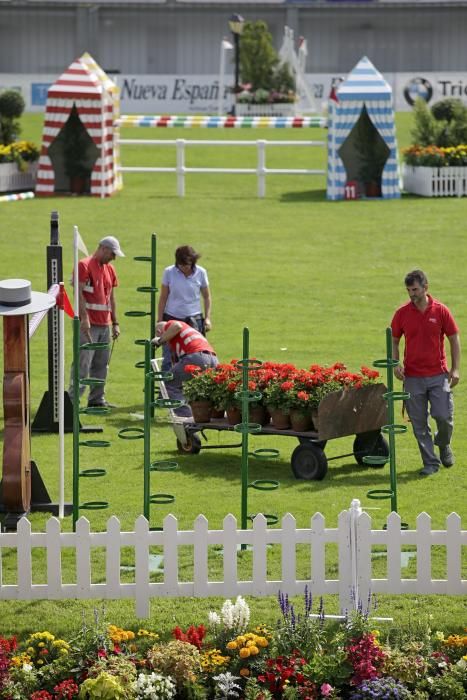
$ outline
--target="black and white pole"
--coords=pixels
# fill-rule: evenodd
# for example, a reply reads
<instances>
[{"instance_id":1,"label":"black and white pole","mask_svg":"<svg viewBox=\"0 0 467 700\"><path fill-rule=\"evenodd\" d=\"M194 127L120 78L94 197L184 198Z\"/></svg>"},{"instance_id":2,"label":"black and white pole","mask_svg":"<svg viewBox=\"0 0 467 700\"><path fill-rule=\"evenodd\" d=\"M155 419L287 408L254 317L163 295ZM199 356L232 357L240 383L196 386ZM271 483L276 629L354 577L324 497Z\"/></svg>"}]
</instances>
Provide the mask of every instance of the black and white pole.
<instances>
[{"instance_id":1,"label":"black and white pole","mask_svg":"<svg viewBox=\"0 0 467 700\"><path fill-rule=\"evenodd\" d=\"M48 389L44 394L31 427L32 432L59 433L59 384L60 362L60 349L61 343L60 332L59 309L56 305L48 312ZM57 211L52 211L50 223L50 243L47 247L47 290L54 285L60 285L63 281L62 248L59 237L59 216ZM73 432L73 419L72 404L67 392L64 392L63 400L64 408L64 432Z\"/></svg>"}]
</instances>

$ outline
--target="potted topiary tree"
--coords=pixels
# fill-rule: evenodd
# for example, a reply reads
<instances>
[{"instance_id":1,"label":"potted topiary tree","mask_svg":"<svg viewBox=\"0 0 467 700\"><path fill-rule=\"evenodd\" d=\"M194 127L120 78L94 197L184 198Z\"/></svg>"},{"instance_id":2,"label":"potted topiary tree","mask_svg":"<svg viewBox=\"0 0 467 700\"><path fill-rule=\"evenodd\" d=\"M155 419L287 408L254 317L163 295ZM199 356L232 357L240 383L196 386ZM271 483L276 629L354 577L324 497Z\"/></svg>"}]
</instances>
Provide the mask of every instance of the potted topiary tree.
<instances>
[{"instance_id":1,"label":"potted topiary tree","mask_svg":"<svg viewBox=\"0 0 467 700\"><path fill-rule=\"evenodd\" d=\"M72 193L77 194L81 194L87 189L89 189L89 183L92 167L90 166L88 148L91 140L87 132L80 119L75 107L73 107L70 116L62 130L64 166L65 173L69 179L69 188Z\"/></svg>"},{"instance_id":2,"label":"potted topiary tree","mask_svg":"<svg viewBox=\"0 0 467 700\"><path fill-rule=\"evenodd\" d=\"M243 89L237 96L236 114L287 116L294 113L294 104L295 100L294 81L286 64L280 64L278 55L273 46L272 37L265 22L260 20L253 22L246 22L241 36L240 70Z\"/></svg>"}]
</instances>

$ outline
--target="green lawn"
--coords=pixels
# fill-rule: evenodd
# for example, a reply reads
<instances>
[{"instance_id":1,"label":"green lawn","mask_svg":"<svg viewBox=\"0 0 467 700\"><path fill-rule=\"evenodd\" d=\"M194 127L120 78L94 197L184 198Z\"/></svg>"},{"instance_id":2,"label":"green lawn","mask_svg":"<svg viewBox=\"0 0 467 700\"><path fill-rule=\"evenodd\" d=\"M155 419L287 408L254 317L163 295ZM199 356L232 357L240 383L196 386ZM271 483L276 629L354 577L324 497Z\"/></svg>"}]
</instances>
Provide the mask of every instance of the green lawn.
<instances>
[{"instance_id":1,"label":"green lawn","mask_svg":"<svg viewBox=\"0 0 467 700\"><path fill-rule=\"evenodd\" d=\"M109 199L59 197L0 204L1 278L26 277L38 291L46 288L45 248L49 241L50 211L58 209L66 281L72 268L72 225L77 225L90 251L105 234L117 235L127 256L115 263L121 284L117 294L122 333L111 358L107 398L119 406L105 421L104 437L112 442L109 450L81 450L82 466L106 466L108 477L82 485L82 500L106 498L111 509L87 514L94 530L103 529L108 516L115 514L128 531L143 508L141 441L121 441L116 434L122 427L140 425L132 414L142 411L142 373L133 366L143 356L133 340L148 334L148 321L123 316L125 311L145 308L146 298L135 287L149 284L149 266L133 260L134 256L150 254L150 234L157 232L158 280L178 245L190 244L204 253L201 261L208 269L213 298L213 330L210 338L222 361L241 356L243 326L250 329L251 354L262 360L289 361L299 366L343 361L353 370L385 355L385 332L395 308L405 300L404 274L415 266L427 270L432 293L450 306L462 330L467 324L463 285L467 243L464 231L467 209L466 199L425 199L408 196L393 201L326 202L324 177L270 176L265 199L257 199L255 175L187 175L186 198L176 197L175 174L125 174L123 191ZM284 437L251 437L253 447L279 447L279 460L250 465L250 477L280 479L278 491L250 493L249 510L294 515L300 527L308 527L311 515L320 510L330 528L336 526L338 514L357 497L370 512L377 527L382 525L388 512L388 501L369 501L367 490L388 487L388 471L358 467L351 457L330 462L329 473L323 482L296 482L288 462L297 441ZM176 495L175 504L152 508L151 524L159 524L170 511L177 515L180 528L191 528L196 515L204 512L212 528L219 528L226 513L240 514L240 450L221 449L179 458L180 471L153 476L152 490ZM400 515L412 528L421 510L430 513L435 528L443 528L446 516L453 510L463 517L465 529L467 473L465 467L467 401L462 382L456 392L455 468L424 480L418 477L420 459L412 435L397 437L398 501ZM47 627L62 634L78 623L80 609L94 607L94 602L30 602L0 602L3 633ZM378 615L393 616L397 625L407 624L417 615L433 614L433 626L456 629L465 626L465 599L458 597L380 596ZM326 139L325 130L147 130L124 128L123 138ZM212 600L154 600L152 607L152 627L204 622L206 611L215 605ZM250 167L255 163L254 148L198 148L188 151L187 165ZM33 435L32 454L54 500L58 492L58 437ZM33 415L47 386L46 327L44 323L31 345L31 384ZM325 150L304 148L270 149L268 167L326 167ZM123 165L175 164L174 148L124 146ZM157 416L152 435L153 459L174 458L176 442L163 411ZM133 601L106 602L108 615L115 624L134 624ZM251 600L255 620L275 621L276 609L270 599ZM25 115L23 136L40 141L41 116ZM325 452L330 457L352 452L352 437L330 441ZM410 114L400 114L397 119L399 146L409 144ZM67 499L71 498L71 435L66 435ZM434 551L434 576L443 577L444 551ZM46 514L32 514L33 529L44 529ZM190 554L183 552L183 576L191 576ZM6 582L15 556L8 552L3 575ZM71 322L67 326L67 368L71 359ZM240 556L240 570L249 570L249 553ZM212 431L205 434L213 445L225 438ZM327 612L336 612L336 599L326 600ZM375 572L384 572L383 560L374 558ZM415 563L412 559L404 575L414 575ZM66 558L65 575L69 575L70 558ZM463 573L467 579L467 560L464 556ZM333 575L332 551L328 574ZM213 572L221 566L213 559ZM271 553L271 568L277 566ZM68 518L62 527L71 528Z\"/></svg>"}]
</instances>

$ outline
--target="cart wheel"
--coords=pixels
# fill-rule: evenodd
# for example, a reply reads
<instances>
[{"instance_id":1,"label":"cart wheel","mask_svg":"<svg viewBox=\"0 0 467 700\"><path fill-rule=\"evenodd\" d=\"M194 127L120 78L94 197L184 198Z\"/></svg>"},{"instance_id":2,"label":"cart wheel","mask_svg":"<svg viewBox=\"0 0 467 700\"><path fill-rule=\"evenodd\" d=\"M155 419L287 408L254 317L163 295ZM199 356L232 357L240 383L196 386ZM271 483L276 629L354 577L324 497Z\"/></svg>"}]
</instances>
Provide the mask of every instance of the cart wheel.
<instances>
[{"instance_id":1,"label":"cart wheel","mask_svg":"<svg viewBox=\"0 0 467 700\"><path fill-rule=\"evenodd\" d=\"M301 444L294 449L291 458L291 467L295 478L309 480L323 480L326 474L328 466L326 457L323 450L315 445L308 441Z\"/></svg>"},{"instance_id":2,"label":"cart wheel","mask_svg":"<svg viewBox=\"0 0 467 700\"><path fill-rule=\"evenodd\" d=\"M194 434L190 434L192 435L187 435L187 441L185 445L182 444L180 440L177 439L177 449L180 454L198 454L201 449L201 440Z\"/></svg>"},{"instance_id":3,"label":"cart wheel","mask_svg":"<svg viewBox=\"0 0 467 700\"><path fill-rule=\"evenodd\" d=\"M372 455L375 456L389 457L389 446L386 440L383 436L380 431L374 431L356 435L353 445L353 451L356 462L360 465L364 465L363 457ZM365 465L375 468L381 468L386 465Z\"/></svg>"}]
</instances>

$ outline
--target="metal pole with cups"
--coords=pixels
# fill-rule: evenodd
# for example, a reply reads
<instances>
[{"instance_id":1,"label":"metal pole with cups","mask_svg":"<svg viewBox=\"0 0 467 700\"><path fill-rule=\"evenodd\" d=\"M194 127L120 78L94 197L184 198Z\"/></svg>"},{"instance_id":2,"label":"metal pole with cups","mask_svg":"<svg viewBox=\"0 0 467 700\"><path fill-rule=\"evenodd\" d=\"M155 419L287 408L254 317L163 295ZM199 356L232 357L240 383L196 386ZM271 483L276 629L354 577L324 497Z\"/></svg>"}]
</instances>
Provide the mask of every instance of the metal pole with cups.
<instances>
[{"instance_id":1,"label":"metal pole with cups","mask_svg":"<svg viewBox=\"0 0 467 700\"><path fill-rule=\"evenodd\" d=\"M266 460L275 458L279 456L279 451L275 449L259 449L249 453L248 446L249 434L261 433L262 426L258 423L249 423L249 403L258 401L263 397L260 391L250 391L248 387L251 373L254 378L254 372L261 367L262 361L249 358L249 330L246 326L243 330L243 350L242 359L237 362L236 367L242 372L242 390L236 393L236 398L241 400L242 422L234 426L234 431L242 434L241 472L241 526L244 531L248 528L248 520L253 520L255 515L248 515L248 489L252 488L261 491L274 490L279 487L279 482L267 478L249 482L249 457ZM264 514L269 525L276 524L278 520L278 515ZM242 544L241 548L246 550L246 545Z\"/></svg>"},{"instance_id":2,"label":"metal pole with cups","mask_svg":"<svg viewBox=\"0 0 467 700\"><path fill-rule=\"evenodd\" d=\"M374 361L373 366L379 368L385 368L387 375L387 391L382 396L386 400L388 409L388 424L381 427L381 432L388 434L389 450L390 476L390 485L389 489L372 489L367 492L367 497L371 499L379 499L383 500L390 499L392 512L397 512L397 480L395 434L402 434L407 432L407 426L403 425L395 424L394 405L395 401L403 401L410 398L410 393L404 392L394 391L393 374L394 367L400 364L398 360L393 359L392 352L392 333L391 328L386 328L386 358ZM384 466L389 459L385 456L381 456L372 455L363 457L363 463L376 466ZM401 529L408 529L408 523L401 523Z\"/></svg>"},{"instance_id":3,"label":"metal pole with cups","mask_svg":"<svg viewBox=\"0 0 467 700\"><path fill-rule=\"evenodd\" d=\"M155 382L170 381L174 376L168 372L162 372L152 369L151 358L154 347L149 339L143 342L145 347L144 370L144 427L126 427L119 431L118 435L121 439L132 440L144 439L143 456L143 514L150 523L150 511L151 505L166 505L175 502L175 496L168 493L151 493L151 472L166 472L178 470L178 463L171 460L161 460L151 461L151 419L155 408L162 408L171 409L178 408L183 405L183 401L161 398L153 400ZM155 530L163 529L158 526L149 528Z\"/></svg>"}]
</instances>

